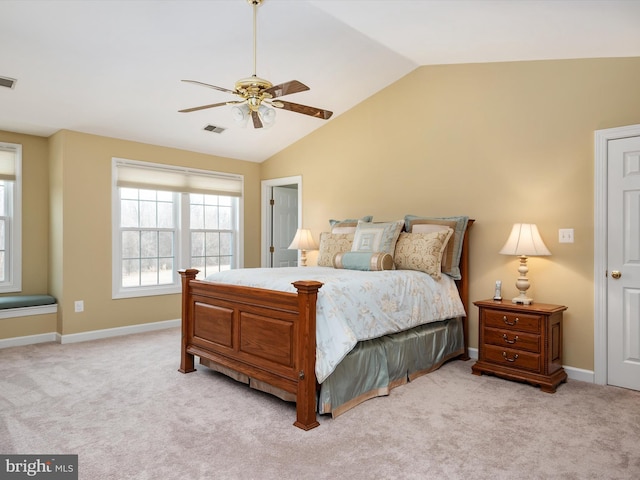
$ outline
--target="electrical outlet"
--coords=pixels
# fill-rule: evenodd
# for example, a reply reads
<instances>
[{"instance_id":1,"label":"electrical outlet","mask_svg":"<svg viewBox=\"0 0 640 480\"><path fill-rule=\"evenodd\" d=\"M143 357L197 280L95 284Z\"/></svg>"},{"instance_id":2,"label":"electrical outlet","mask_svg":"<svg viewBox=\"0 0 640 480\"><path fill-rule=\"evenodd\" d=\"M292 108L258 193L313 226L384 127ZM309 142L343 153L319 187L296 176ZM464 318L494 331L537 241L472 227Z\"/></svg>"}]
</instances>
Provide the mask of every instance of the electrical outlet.
<instances>
[{"instance_id":1,"label":"electrical outlet","mask_svg":"<svg viewBox=\"0 0 640 480\"><path fill-rule=\"evenodd\" d=\"M81 299L80 301L75 301L74 304L75 311L76 313L85 311L84 310L84 303Z\"/></svg>"},{"instance_id":2,"label":"electrical outlet","mask_svg":"<svg viewBox=\"0 0 640 480\"><path fill-rule=\"evenodd\" d=\"M570 228L571 229L559 229L559 242L562 243L574 243L574 229Z\"/></svg>"}]
</instances>

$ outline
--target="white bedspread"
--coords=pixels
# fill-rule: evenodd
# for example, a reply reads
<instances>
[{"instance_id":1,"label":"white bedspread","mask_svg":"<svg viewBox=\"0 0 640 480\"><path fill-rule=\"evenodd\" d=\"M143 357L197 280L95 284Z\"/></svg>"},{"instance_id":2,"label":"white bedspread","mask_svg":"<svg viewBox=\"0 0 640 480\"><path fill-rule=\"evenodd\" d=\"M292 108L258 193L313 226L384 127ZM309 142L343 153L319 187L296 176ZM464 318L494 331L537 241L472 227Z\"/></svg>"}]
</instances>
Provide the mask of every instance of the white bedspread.
<instances>
[{"instance_id":1,"label":"white bedspread","mask_svg":"<svg viewBox=\"0 0 640 480\"><path fill-rule=\"evenodd\" d=\"M439 282L423 272L403 270L369 272L337 269L326 267L288 267L284 268L255 268L231 270L210 275L206 281L255 287L296 293L292 282L300 280L316 280L325 284L319 291L317 304L316 353L316 374L318 382L324 381L358 341L374 338L411 328L418 325L464 315L465 311L454 281L445 274Z\"/></svg>"}]
</instances>

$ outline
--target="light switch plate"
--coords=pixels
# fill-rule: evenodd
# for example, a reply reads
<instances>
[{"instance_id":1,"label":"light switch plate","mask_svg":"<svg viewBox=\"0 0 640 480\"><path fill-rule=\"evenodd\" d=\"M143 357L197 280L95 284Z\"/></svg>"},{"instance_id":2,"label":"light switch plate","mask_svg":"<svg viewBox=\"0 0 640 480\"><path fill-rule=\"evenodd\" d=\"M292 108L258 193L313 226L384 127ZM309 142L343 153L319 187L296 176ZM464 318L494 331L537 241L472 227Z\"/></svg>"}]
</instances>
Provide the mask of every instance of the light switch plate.
<instances>
[{"instance_id":1,"label":"light switch plate","mask_svg":"<svg viewBox=\"0 0 640 480\"><path fill-rule=\"evenodd\" d=\"M562 243L574 243L574 229L570 228L568 229L559 229L559 242Z\"/></svg>"}]
</instances>

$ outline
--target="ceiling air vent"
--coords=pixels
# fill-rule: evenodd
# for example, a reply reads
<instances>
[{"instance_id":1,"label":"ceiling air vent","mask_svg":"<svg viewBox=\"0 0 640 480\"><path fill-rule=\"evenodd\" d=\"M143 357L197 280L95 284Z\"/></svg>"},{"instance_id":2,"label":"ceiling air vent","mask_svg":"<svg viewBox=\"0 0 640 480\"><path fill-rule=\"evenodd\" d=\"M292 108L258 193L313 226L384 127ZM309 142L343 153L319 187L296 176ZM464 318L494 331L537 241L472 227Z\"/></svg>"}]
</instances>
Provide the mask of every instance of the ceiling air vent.
<instances>
[{"instance_id":1,"label":"ceiling air vent","mask_svg":"<svg viewBox=\"0 0 640 480\"><path fill-rule=\"evenodd\" d=\"M3 87L10 88L14 88L15 84L17 81L16 79L5 77L1 77L0 75L0 86Z\"/></svg>"},{"instance_id":2,"label":"ceiling air vent","mask_svg":"<svg viewBox=\"0 0 640 480\"><path fill-rule=\"evenodd\" d=\"M224 128L212 125L208 125L204 127L204 130L219 134L225 131L226 129Z\"/></svg>"}]
</instances>

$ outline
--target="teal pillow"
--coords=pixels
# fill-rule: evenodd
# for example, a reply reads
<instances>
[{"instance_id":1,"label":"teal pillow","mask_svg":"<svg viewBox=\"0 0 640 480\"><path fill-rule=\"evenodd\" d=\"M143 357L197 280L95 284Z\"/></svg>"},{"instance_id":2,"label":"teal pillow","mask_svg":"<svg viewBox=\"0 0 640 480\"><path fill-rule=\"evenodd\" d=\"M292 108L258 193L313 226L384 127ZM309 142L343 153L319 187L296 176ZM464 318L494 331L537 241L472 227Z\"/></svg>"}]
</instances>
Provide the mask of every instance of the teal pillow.
<instances>
[{"instance_id":1,"label":"teal pillow","mask_svg":"<svg viewBox=\"0 0 640 480\"><path fill-rule=\"evenodd\" d=\"M389 253L383 252L340 252L335 255L333 261L334 268L367 271L373 271L390 270L394 269L394 262L393 258Z\"/></svg>"}]
</instances>

